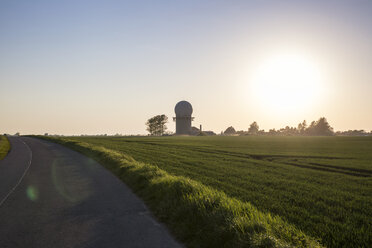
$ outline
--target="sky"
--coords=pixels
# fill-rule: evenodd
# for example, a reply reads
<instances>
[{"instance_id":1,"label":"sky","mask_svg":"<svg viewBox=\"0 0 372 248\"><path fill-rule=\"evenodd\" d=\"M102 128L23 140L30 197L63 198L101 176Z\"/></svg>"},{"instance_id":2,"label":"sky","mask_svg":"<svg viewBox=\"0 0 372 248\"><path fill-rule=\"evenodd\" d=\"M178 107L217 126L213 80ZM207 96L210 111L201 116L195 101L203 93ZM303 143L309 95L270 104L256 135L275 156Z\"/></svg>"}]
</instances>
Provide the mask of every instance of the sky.
<instances>
[{"instance_id":1,"label":"sky","mask_svg":"<svg viewBox=\"0 0 372 248\"><path fill-rule=\"evenodd\" d=\"M193 105L194 125L218 133L230 126L238 130L246 130L253 121L257 122L261 129L281 128L287 126L295 126L304 119L310 122L324 116L335 130L361 129L372 130L372 1L365 0L295 1L275 0L239 1L176 0L170 1L113 1L78 0L68 1L40 0L28 1L0 0L0 133L42 134L46 133L71 135L86 134L146 134L145 121L156 114L165 114L169 117L168 130L174 131L174 106L178 101L187 100ZM284 61L289 61L290 70L283 68ZM285 71L284 78L277 80ZM288 84L292 79L297 83Z\"/></svg>"}]
</instances>

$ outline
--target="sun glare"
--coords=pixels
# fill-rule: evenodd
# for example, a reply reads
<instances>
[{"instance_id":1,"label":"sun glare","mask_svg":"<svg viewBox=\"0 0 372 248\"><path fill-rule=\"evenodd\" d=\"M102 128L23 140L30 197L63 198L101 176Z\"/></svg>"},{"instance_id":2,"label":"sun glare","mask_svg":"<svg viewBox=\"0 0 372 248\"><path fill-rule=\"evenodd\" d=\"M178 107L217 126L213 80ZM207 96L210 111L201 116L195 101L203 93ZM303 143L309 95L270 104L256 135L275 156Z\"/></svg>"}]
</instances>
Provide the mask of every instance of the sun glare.
<instances>
[{"instance_id":1,"label":"sun glare","mask_svg":"<svg viewBox=\"0 0 372 248\"><path fill-rule=\"evenodd\" d=\"M301 56L288 54L279 54L281 55L274 56L260 63L254 75L251 85L251 90L256 99L269 111L275 111L279 113L288 112L296 112L304 110L314 105L319 98L324 88L323 76L319 67L305 56Z\"/></svg>"}]
</instances>

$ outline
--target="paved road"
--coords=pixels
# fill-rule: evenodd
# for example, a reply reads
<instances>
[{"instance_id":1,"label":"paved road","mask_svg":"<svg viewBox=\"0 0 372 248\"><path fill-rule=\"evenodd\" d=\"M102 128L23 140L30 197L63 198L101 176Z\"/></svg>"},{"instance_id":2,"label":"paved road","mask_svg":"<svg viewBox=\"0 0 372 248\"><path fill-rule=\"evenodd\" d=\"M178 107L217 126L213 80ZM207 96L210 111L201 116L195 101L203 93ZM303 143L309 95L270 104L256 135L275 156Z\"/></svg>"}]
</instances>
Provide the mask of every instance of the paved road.
<instances>
[{"instance_id":1,"label":"paved road","mask_svg":"<svg viewBox=\"0 0 372 248\"><path fill-rule=\"evenodd\" d=\"M0 162L0 247L36 247L40 248L47 247L182 247L170 235L164 226L158 223L151 215L142 201L135 196L127 186L96 162L78 153L57 144L32 138L9 137L12 147L7 157Z\"/></svg>"}]
</instances>

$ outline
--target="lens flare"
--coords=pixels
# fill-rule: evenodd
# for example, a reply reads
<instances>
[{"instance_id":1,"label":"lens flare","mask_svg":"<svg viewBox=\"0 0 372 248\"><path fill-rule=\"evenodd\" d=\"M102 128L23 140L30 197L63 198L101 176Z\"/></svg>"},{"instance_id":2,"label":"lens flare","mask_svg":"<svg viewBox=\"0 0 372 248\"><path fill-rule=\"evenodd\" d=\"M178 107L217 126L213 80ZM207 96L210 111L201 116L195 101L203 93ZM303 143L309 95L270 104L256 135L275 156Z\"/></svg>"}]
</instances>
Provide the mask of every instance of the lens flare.
<instances>
[{"instance_id":1,"label":"lens flare","mask_svg":"<svg viewBox=\"0 0 372 248\"><path fill-rule=\"evenodd\" d=\"M89 169L81 165L81 167L77 166L74 162L70 161L67 159L55 159L52 165L52 179L55 187L57 191L63 198L72 203L79 203L93 194L92 183L91 178L83 176L87 173L80 171Z\"/></svg>"},{"instance_id":2,"label":"lens flare","mask_svg":"<svg viewBox=\"0 0 372 248\"><path fill-rule=\"evenodd\" d=\"M26 192L27 197L32 201L34 201L38 200L39 196L39 192L37 188L34 186L28 186Z\"/></svg>"}]
</instances>

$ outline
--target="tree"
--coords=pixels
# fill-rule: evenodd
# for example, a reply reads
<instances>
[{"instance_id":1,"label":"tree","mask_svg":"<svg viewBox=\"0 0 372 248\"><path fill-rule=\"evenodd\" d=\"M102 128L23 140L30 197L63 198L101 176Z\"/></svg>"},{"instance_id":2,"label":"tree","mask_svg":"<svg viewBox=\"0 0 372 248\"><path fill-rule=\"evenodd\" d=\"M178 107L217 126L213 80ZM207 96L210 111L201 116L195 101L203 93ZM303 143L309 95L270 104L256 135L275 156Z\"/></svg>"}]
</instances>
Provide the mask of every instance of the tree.
<instances>
[{"instance_id":1,"label":"tree","mask_svg":"<svg viewBox=\"0 0 372 248\"><path fill-rule=\"evenodd\" d=\"M257 122L253 122L250 126L248 130L249 135L250 134L254 134L253 135L257 134L259 130L259 126L258 126Z\"/></svg>"},{"instance_id":2,"label":"tree","mask_svg":"<svg viewBox=\"0 0 372 248\"><path fill-rule=\"evenodd\" d=\"M146 124L147 128L146 129L151 135L155 135L159 136L163 135L167 128L165 124L168 122L168 118L167 116L163 114L164 115L158 115L151 118L147 120Z\"/></svg>"},{"instance_id":3,"label":"tree","mask_svg":"<svg viewBox=\"0 0 372 248\"><path fill-rule=\"evenodd\" d=\"M295 127L291 127L287 126L285 128L281 128L280 131L281 134L284 135L288 136L295 135L299 132L298 131Z\"/></svg>"},{"instance_id":4,"label":"tree","mask_svg":"<svg viewBox=\"0 0 372 248\"><path fill-rule=\"evenodd\" d=\"M305 119L302 123L299 123L297 129L299 134L302 134L300 135L304 134L307 128L307 124Z\"/></svg>"},{"instance_id":5,"label":"tree","mask_svg":"<svg viewBox=\"0 0 372 248\"><path fill-rule=\"evenodd\" d=\"M330 125L325 117L321 117L317 122L316 127L316 133L319 135L333 135L333 129Z\"/></svg>"},{"instance_id":6,"label":"tree","mask_svg":"<svg viewBox=\"0 0 372 248\"><path fill-rule=\"evenodd\" d=\"M231 126L227 128L224 132L225 135L231 135L236 133L236 130Z\"/></svg>"},{"instance_id":7,"label":"tree","mask_svg":"<svg viewBox=\"0 0 372 248\"><path fill-rule=\"evenodd\" d=\"M276 135L277 133L278 132L274 129L276 128L272 129L270 129L268 133L270 135Z\"/></svg>"},{"instance_id":8,"label":"tree","mask_svg":"<svg viewBox=\"0 0 372 248\"><path fill-rule=\"evenodd\" d=\"M329 124L326 118L325 117L321 117L318 121L312 121L312 122L308 128L306 129L306 133L310 135L314 135L327 136L332 135L334 134L333 129Z\"/></svg>"}]
</instances>

